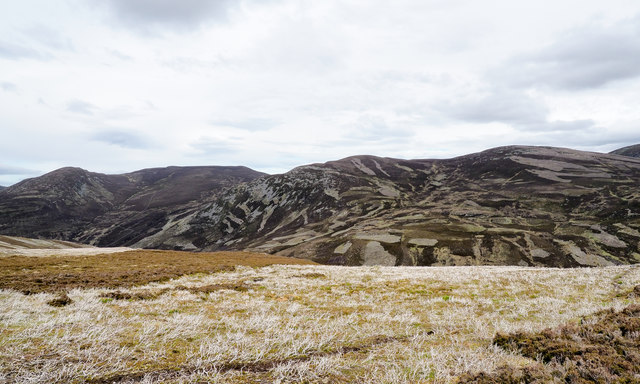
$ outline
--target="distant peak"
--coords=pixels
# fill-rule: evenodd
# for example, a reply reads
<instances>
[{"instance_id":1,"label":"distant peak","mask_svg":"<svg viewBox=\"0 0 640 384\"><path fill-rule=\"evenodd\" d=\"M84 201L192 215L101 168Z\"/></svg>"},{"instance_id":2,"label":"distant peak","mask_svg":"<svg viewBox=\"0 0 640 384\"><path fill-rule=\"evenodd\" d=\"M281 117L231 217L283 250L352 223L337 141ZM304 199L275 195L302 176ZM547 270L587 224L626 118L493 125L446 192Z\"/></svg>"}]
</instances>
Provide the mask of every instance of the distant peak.
<instances>
[{"instance_id":1,"label":"distant peak","mask_svg":"<svg viewBox=\"0 0 640 384\"><path fill-rule=\"evenodd\" d=\"M85 173L89 173L89 171L79 167L63 167L58 169L57 169L48 173L48 174L45 175L66 174L74 174Z\"/></svg>"},{"instance_id":2,"label":"distant peak","mask_svg":"<svg viewBox=\"0 0 640 384\"><path fill-rule=\"evenodd\" d=\"M625 147L610 152L610 154L622 155L623 156L636 157L636 158L640 157L640 144L637 144Z\"/></svg>"}]
</instances>

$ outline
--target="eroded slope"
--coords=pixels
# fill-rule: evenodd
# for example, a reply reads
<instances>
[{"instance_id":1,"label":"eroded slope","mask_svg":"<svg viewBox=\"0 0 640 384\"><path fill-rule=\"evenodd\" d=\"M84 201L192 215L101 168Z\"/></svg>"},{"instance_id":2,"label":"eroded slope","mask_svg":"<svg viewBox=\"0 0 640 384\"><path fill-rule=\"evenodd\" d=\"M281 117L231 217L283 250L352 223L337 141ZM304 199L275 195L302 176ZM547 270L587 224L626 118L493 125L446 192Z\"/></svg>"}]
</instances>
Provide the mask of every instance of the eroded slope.
<instances>
[{"instance_id":1,"label":"eroded slope","mask_svg":"<svg viewBox=\"0 0 640 384\"><path fill-rule=\"evenodd\" d=\"M362 156L297 168L286 174L267 177L237 186L214 202L168 223L162 231L139 242L138 246L171 246L180 243L203 249L252 249L311 259L324 263L357 265L464 265L491 264L568 266L591 265L607 265L639 262L638 244L640 240L640 199L638 188L640 177L640 160L611 155L545 147L504 147L448 160L403 160Z\"/></svg>"}]
</instances>

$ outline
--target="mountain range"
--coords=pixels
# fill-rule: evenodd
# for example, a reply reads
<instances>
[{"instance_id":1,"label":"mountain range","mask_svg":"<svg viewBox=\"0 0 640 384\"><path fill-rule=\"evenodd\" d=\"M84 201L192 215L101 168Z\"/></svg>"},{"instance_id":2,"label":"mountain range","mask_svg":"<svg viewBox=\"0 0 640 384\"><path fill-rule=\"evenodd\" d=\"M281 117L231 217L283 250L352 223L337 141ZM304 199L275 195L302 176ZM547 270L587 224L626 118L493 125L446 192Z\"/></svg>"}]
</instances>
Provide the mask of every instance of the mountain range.
<instances>
[{"instance_id":1,"label":"mountain range","mask_svg":"<svg viewBox=\"0 0 640 384\"><path fill-rule=\"evenodd\" d=\"M450 159L426 160L407 160L369 156L355 156L331 162L301 166L281 175L269 175L243 167L175 167L147 169L121 175L107 175L76 168L63 168L0 190L0 234L74 241L92 245L191 250L251 250L309 259L326 264L353 265L538 265L564 267L640 263L640 144L606 154L551 147L508 146Z\"/></svg>"}]
</instances>

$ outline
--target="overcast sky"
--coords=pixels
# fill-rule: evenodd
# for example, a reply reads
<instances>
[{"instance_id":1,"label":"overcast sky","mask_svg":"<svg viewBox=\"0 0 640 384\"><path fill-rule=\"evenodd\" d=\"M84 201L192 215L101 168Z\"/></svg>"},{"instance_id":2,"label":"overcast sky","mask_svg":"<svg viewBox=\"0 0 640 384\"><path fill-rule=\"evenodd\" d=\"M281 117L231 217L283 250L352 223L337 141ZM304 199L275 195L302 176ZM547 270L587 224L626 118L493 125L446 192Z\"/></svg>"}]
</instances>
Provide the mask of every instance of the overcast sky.
<instances>
[{"instance_id":1,"label":"overcast sky","mask_svg":"<svg viewBox=\"0 0 640 384\"><path fill-rule=\"evenodd\" d=\"M634 0L395 0L316 0L24 0L0 2L0 185L6 185L68 165L99 172L116 173L169 165L243 165L270 173L280 173L302 164L328 161L359 154L406 158L444 158L509 144L550 145L605 152L640 141L640 1Z\"/></svg>"}]
</instances>

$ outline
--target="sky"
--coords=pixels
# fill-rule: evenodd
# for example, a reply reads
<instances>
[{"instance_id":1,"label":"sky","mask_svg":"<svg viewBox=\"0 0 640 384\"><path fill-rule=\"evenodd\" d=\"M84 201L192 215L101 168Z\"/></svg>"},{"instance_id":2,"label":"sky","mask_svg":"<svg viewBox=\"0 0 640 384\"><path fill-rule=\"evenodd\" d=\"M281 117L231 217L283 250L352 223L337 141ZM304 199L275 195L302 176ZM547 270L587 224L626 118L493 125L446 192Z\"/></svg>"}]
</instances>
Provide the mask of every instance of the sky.
<instances>
[{"instance_id":1,"label":"sky","mask_svg":"<svg viewBox=\"0 0 640 384\"><path fill-rule=\"evenodd\" d=\"M640 2L636 0L397 0L392 2L379 0L22 0L0 2L0 185L6 186L68 165L97 172L122 173L145 168L175 165L243 165L268 173L283 173L297 166L363 154L409 159L447 158L505 145L547 145L603 152L640 142Z\"/></svg>"}]
</instances>

